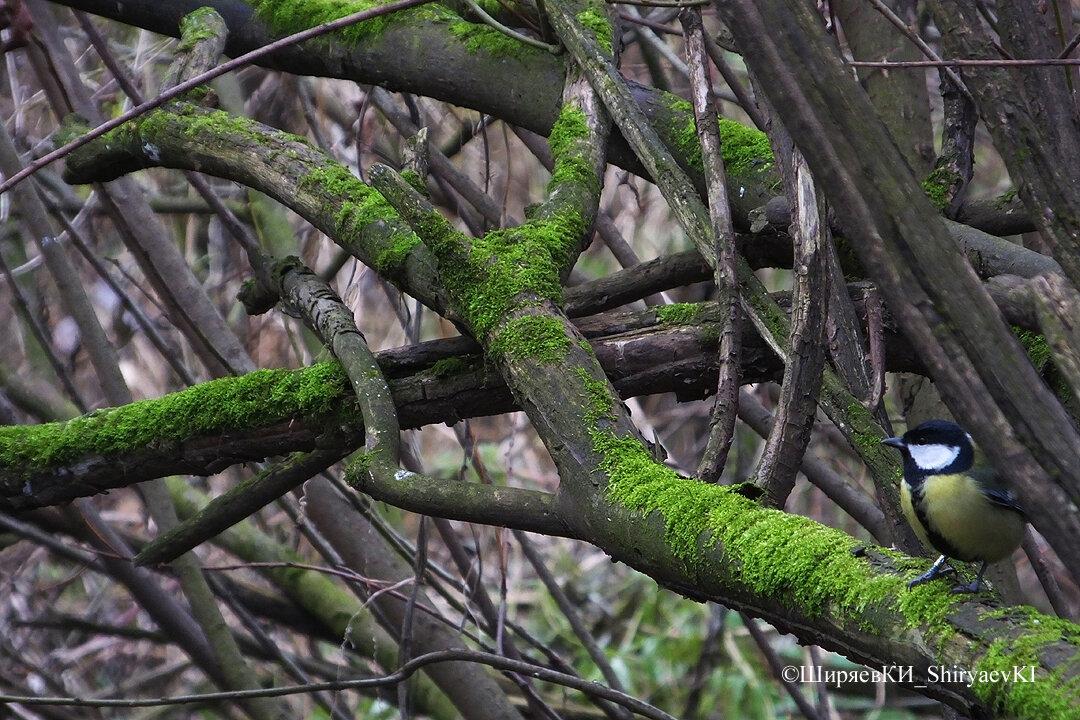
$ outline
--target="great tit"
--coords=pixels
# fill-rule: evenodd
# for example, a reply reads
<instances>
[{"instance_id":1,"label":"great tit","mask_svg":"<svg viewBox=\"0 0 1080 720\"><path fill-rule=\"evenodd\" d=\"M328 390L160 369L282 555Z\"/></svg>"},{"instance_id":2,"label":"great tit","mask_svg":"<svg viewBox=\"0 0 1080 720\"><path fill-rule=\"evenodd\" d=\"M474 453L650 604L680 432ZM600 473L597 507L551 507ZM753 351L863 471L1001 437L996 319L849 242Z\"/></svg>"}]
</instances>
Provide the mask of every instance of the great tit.
<instances>
[{"instance_id":1,"label":"great tit","mask_svg":"<svg viewBox=\"0 0 1080 720\"><path fill-rule=\"evenodd\" d=\"M977 593L988 564L1008 557L1021 542L1025 519L1021 508L1009 491L1001 487L992 469L976 461L976 452L971 437L955 423L942 420L929 420L908 431L901 437L886 438L882 443L899 449L903 457L904 481L901 488L901 505L904 514L920 540L942 554L929 571L910 582L909 587L929 581L949 572L950 568L943 568L947 557L965 561L981 561L982 565L974 582L953 588L953 593Z\"/></svg>"}]
</instances>

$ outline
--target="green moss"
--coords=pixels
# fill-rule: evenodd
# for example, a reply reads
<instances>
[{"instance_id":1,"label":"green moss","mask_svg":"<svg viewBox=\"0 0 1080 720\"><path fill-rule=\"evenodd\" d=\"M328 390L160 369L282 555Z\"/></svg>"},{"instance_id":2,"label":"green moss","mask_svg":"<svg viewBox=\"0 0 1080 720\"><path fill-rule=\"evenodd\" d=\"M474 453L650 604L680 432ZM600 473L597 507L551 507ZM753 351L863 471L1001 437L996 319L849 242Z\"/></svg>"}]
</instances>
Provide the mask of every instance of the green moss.
<instances>
[{"instance_id":1,"label":"green moss","mask_svg":"<svg viewBox=\"0 0 1080 720\"><path fill-rule=\"evenodd\" d=\"M590 425L594 425L602 419L615 420L614 410L614 398L607 382L593 377L586 368L577 365L575 372L584 384L586 395L584 421ZM588 352L592 352L590 347Z\"/></svg>"},{"instance_id":2,"label":"green moss","mask_svg":"<svg viewBox=\"0 0 1080 720\"><path fill-rule=\"evenodd\" d=\"M700 142L697 135L695 118L692 104L688 101L681 99L676 99L670 105L672 117L678 119L667 128L666 134L669 142L673 143L677 153L686 166L699 173L703 172L703 165Z\"/></svg>"},{"instance_id":3,"label":"green moss","mask_svg":"<svg viewBox=\"0 0 1080 720\"><path fill-rule=\"evenodd\" d=\"M943 211L950 201L954 190L963 181L956 172L946 167L937 167L927 175L921 184L924 191L934 206L939 211Z\"/></svg>"},{"instance_id":4,"label":"green moss","mask_svg":"<svg viewBox=\"0 0 1080 720\"><path fill-rule=\"evenodd\" d=\"M322 166L314 169L300 180L300 189L318 188L321 194L332 199L336 207L334 214L337 232L343 236L353 233L356 228L362 228L372 223L397 218L398 214L380 193L353 175L347 167L333 162L328 162ZM386 257L379 259L387 264L401 261L411 248L420 241L414 235L403 232L385 253Z\"/></svg>"},{"instance_id":5,"label":"green moss","mask_svg":"<svg viewBox=\"0 0 1080 720\"><path fill-rule=\"evenodd\" d=\"M569 268L589 225L577 202L550 202L520 227L493 231L481 238L469 240L434 209L410 215L410 223L435 256L443 284L453 296L455 308L479 341L495 343L492 348L504 354L539 353L548 358L564 357L569 341L562 328L530 328L530 332L539 332L534 342L530 340L521 324L533 320L516 320L517 327L500 329L498 339L489 337L496 324L517 310L547 302L559 304L562 298L561 273ZM553 134L552 147L556 162L556 173L563 182L584 181L595 187L596 181L590 170L586 171L575 149L577 139L589 133L581 110L563 109ZM540 343L531 347L521 343Z\"/></svg>"},{"instance_id":6,"label":"green moss","mask_svg":"<svg viewBox=\"0 0 1080 720\"><path fill-rule=\"evenodd\" d=\"M239 136L259 144L270 144L299 143L310 147L310 143L303 137L282 131L278 131L268 134L264 126L251 119L233 115L221 110L207 110L191 103L179 102L151 112L124 127L144 133L166 132L177 123L177 118L182 118L183 134L189 137L220 137Z\"/></svg>"},{"instance_id":7,"label":"green moss","mask_svg":"<svg viewBox=\"0 0 1080 720\"><path fill-rule=\"evenodd\" d=\"M584 231L583 222L572 217L544 221L532 220L517 228L491 232L483 238L468 241L458 234L438 236L441 231L433 224L443 220L440 215L426 231L422 231L439 260L439 271L445 286L458 298L459 310L478 339L485 339L497 321L523 305L537 305L545 300L560 303L562 295L560 272Z\"/></svg>"},{"instance_id":8,"label":"green moss","mask_svg":"<svg viewBox=\"0 0 1080 720\"><path fill-rule=\"evenodd\" d=\"M857 551L862 547L847 534L799 516L764 508L730 488L682 477L654 460L641 442L633 438L616 438L610 431L593 430L594 449L602 456L601 469L609 476L609 499L644 515L659 511L665 520L665 539L675 556L691 567L700 564L710 546L721 545L733 580L766 597L774 597L814 616L828 606L835 613L861 614L866 608L902 591L902 579L876 573Z\"/></svg>"},{"instance_id":9,"label":"green moss","mask_svg":"<svg viewBox=\"0 0 1080 720\"><path fill-rule=\"evenodd\" d=\"M721 155L727 176L731 178L738 178L750 172L761 173L770 169L773 164L772 150L765 133L720 116L718 120L721 148ZM670 104L670 111L675 119L667 129L668 136L689 167L699 172L703 170L700 142L698 138L692 103L678 98Z\"/></svg>"},{"instance_id":10,"label":"green moss","mask_svg":"<svg viewBox=\"0 0 1080 720\"><path fill-rule=\"evenodd\" d=\"M599 181L591 166L579 152L575 152L575 145L579 140L588 138L589 132L584 112L572 105L564 105L549 135L549 143L555 163L549 187L549 191L564 183L580 183L589 194L598 195L600 190Z\"/></svg>"},{"instance_id":11,"label":"green moss","mask_svg":"<svg viewBox=\"0 0 1080 720\"><path fill-rule=\"evenodd\" d=\"M927 628L926 635L934 637L940 645L946 642L954 632L946 620L954 605L964 601L963 596L951 593L951 586L944 583L936 584L929 583L911 588L906 587L896 595L894 606L904 617L909 628ZM898 564L905 571L905 583L928 570L928 561L924 558L906 558Z\"/></svg>"},{"instance_id":12,"label":"green moss","mask_svg":"<svg viewBox=\"0 0 1080 720\"><path fill-rule=\"evenodd\" d=\"M400 175L405 181L422 195L427 196L427 187L423 178L414 170L401 170Z\"/></svg>"},{"instance_id":13,"label":"green moss","mask_svg":"<svg viewBox=\"0 0 1080 720\"><path fill-rule=\"evenodd\" d=\"M260 370L240 377L215 380L157 399L146 400L115 408L101 410L64 422L30 426L0 427L0 465L10 468L42 468L60 465L87 455L105 456L210 433L218 433L240 428L256 428L283 421L291 417L328 414L336 410L349 390L349 383L340 365L333 362L318 364L302 370Z\"/></svg>"},{"instance_id":14,"label":"green moss","mask_svg":"<svg viewBox=\"0 0 1080 720\"><path fill-rule=\"evenodd\" d=\"M1041 334L1021 328L1017 326L1012 326L1012 330L1026 351L1034 367L1041 373L1045 372L1053 359L1053 352L1045 337Z\"/></svg>"},{"instance_id":15,"label":"green moss","mask_svg":"<svg viewBox=\"0 0 1080 720\"><path fill-rule=\"evenodd\" d=\"M200 7L183 17L180 24L181 39L180 50L187 51L193 49L199 42L215 37L216 33L212 25L216 19L221 17L212 7Z\"/></svg>"},{"instance_id":16,"label":"green moss","mask_svg":"<svg viewBox=\"0 0 1080 720\"><path fill-rule=\"evenodd\" d=\"M339 19L345 16L377 7L383 3L373 0L246 0L253 8L257 17L273 31L282 35L295 33ZM427 5L373 18L338 31L334 36L347 45L356 45L380 34L391 25L408 25L420 19L428 20L440 18L445 19L455 17L450 11L438 5Z\"/></svg>"},{"instance_id":17,"label":"green moss","mask_svg":"<svg viewBox=\"0 0 1080 720\"><path fill-rule=\"evenodd\" d=\"M441 377L447 377L461 374L467 371L470 367L470 363L462 357L455 356L442 359L435 362L428 372L433 375Z\"/></svg>"},{"instance_id":18,"label":"green moss","mask_svg":"<svg viewBox=\"0 0 1080 720\"><path fill-rule=\"evenodd\" d=\"M601 8L593 7L587 8L576 15L578 21L585 27L592 31L595 35L597 40L603 48L609 55L612 51L612 44L613 30L611 24Z\"/></svg>"},{"instance_id":19,"label":"green moss","mask_svg":"<svg viewBox=\"0 0 1080 720\"><path fill-rule=\"evenodd\" d=\"M654 311L658 321L664 324L689 324L693 323L702 309L702 304L698 303L675 303L655 307Z\"/></svg>"},{"instance_id":20,"label":"green moss","mask_svg":"<svg viewBox=\"0 0 1080 720\"><path fill-rule=\"evenodd\" d=\"M531 358L541 363L556 363L564 361L571 343L561 322L557 317L531 314L512 319L502 327L491 341L489 349L494 355L506 357L511 356Z\"/></svg>"},{"instance_id":21,"label":"green moss","mask_svg":"<svg viewBox=\"0 0 1080 720\"><path fill-rule=\"evenodd\" d=\"M1051 664L1054 670L1035 672L1032 668L1050 664L1041 656L1045 648L1066 642L1080 647L1080 628L1065 620L1040 614L1033 607L1017 606L989 612L986 616L1006 619L1024 628L1014 637L996 639L986 654L974 664L972 691L1003 717L1019 715L1057 720L1068 720L1076 716L1076 708L1080 702L1080 680L1077 676L1076 654L1066 661ZM1008 678L1010 682L1002 682L1000 678Z\"/></svg>"},{"instance_id":22,"label":"green moss","mask_svg":"<svg viewBox=\"0 0 1080 720\"><path fill-rule=\"evenodd\" d=\"M66 145L84 135L92 129L92 126L86 118L76 113L72 113L65 116L62 120L60 126L52 135L53 142L58 146Z\"/></svg>"},{"instance_id":23,"label":"green moss","mask_svg":"<svg viewBox=\"0 0 1080 720\"><path fill-rule=\"evenodd\" d=\"M413 233L401 231L391 235L389 245L380 252L374 262L374 268L382 277L393 277L399 274L403 269L410 252L421 243L420 239Z\"/></svg>"},{"instance_id":24,"label":"green moss","mask_svg":"<svg viewBox=\"0 0 1080 720\"><path fill-rule=\"evenodd\" d=\"M725 118L718 118L721 143L721 153L726 172L730 176L738 177L751 171L762 172L771 168L773 164L773 156L772 149L765 133Z\"/></svg>"},{"instance_id":25,"label":"green moss","mask_svg":"<svg viewBox=\"0 0 1080 720\"><path fill-rule=\"evenodd\" d=\"M483 52L497 58L519 58L529 51L528 46L523 43L488 25L458 20L449 24L448 28L450 33L465 45L467 50L472 53Z\"/></svg>"}]
</instances>

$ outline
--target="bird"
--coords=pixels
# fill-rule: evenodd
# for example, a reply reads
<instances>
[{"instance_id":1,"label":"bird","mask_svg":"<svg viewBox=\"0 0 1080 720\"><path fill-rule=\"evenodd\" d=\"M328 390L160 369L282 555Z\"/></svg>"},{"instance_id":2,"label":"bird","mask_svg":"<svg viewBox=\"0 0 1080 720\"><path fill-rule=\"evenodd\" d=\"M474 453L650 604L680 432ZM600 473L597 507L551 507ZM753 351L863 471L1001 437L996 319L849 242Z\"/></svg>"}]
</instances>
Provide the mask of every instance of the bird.
<instances>
[{"instance_id":1,"label":"bird","mask_svg":"<svg viewBox=\"0 0 1080 720\"><path fill-rule=\"evenodd\" d=\"M902 453L904 476L901 491L901 509L921 542L940 552L941 556L928 571L908 584L909 589L955 570L945 564L947 558L983 563L973 583L952 588L954 593L979 593L987 564L1007 558L1021 543L1025 522L1023 510L1012 494L1002 486L993 469L984 463L969 434L954 422L937 419L924 422L906 432L903 436L884 439L882 443L897 449Z\"/></svg>"}]
</instances>

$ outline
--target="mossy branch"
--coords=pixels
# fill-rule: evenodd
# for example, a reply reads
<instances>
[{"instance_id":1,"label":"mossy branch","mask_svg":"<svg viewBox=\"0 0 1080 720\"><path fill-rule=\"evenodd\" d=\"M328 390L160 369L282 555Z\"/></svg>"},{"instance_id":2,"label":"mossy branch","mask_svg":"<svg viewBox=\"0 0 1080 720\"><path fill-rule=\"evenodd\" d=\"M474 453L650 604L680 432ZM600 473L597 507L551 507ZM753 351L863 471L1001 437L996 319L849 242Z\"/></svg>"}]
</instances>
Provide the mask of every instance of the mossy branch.
<instances>
[{"instance_id":1,"label":"mossy branch","mask_svg":"<svg viewBox=\"0 0 1080 720\"><path fill-rule=\"evenodd\" d=\"M355 323L351 312L326 282L295 258L290 258L278 263L276 273L279 278L280 294L284 302L302 316L339 361L348 377L359 406L365 430L367 452L378 453L388 465L397 466L399 454L399 424L391 393L381 368Z\"/></svg>"},{"instance_id":2,"label":"mossy branch","mask_svg":"<svg viewBox=\"0 0 1080 720\"><path fill-rule=\"evenodd\" d=\"M1045 337L1052 351L1054 363L1072 394L1072 407L1075 414L1080 407L1080 323L1077 319L1080 315L1080 293L1070 287L1059 275L1036 278L1034 297L1040 323Z\"/></svg>"},{"instance_id":3,"label":"mossy branch","mask_svg":"<svg viewBox=\"0 0 1080 720\"><path fill-rule=\"evenodd\" d=\"M617 125L657 183L685 232L711 267L716 268L717 259L708 212L686 174L680 168L632 97L624 79L606 57L598 43L569 34L575 40L566 45L599 94ZM877 443L888 435L834 373L826 369L821 401L823 408L883 485L894 484L900 468L895 459L882 451ZM790 325L788 317L775 303L745 259L741 256L735 259L742 305L747 317L780 356L786 359ZM573 27L578 21L561 0L553 0L549 7L553 25L558 30Z\"/></svg>"},{"instance_id":4,"label":"mossy branch","mask_svg":"<svg viewBox=\"0 0 1080 720\"><path fill-rule=\"evenodd\" d=\"M197 171L235 181L262 192L296 212L361 261L378 271L381 275L438 312L453 318L446 295L437 277L432 256L376 190L351 174L349 170L303 139L256 122L181 102L170 104L116 130L73 153L68 159L63 178L72 183L104 182L145 167L158 166Z\"/></svg>"},{"instance_id":5,"label":"mossy branch","mask_svg":"<svg viewBox=\"0 0 1080 720\"><path fill-rule=\"evenodd\" d=\"M363 444L364 428L346 377L337 363L325 363L301 370L261 370L251 375L212 381L169 396L96 412L65 423L0 428L0 508L10 510L50 505L175 473L210 475L232 465L292 452L339 449L346 453ZM715 305L704 304L695 311L690 322L676 323L658 318L656 312L611 313L581 320L578 326L623 398L660 390L674 392L684 399L705 398L715 386L719 315ZM379 364L387 376L403 429L520 409L495 369L479 360L480 347L463 337L378 353ZM748 383L780 378L783 364L750 328L744 330L740 376ZM905 342L893 333L885 334L891 370L921 370ZM452 365L440 361L458 358Z\"/></svg>"}]
</instances>

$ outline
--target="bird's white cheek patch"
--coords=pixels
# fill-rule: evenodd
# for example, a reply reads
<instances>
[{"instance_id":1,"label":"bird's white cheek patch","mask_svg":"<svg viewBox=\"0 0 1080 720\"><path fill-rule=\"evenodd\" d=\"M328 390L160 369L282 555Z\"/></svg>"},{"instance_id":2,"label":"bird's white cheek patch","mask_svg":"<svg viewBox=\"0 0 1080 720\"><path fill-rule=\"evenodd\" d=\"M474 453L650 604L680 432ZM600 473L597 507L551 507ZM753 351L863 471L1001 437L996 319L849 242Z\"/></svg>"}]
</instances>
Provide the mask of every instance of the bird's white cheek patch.
<instances>
[{"instance_id":1,"label":"bird's white cheek patch","mask_svg":"<svg viewBox=\"0 0 1080 720\"><path fill-rule=\"evenodd\" d=\"M938 444L930 445L909 445L908 450L914 462L920 469L929 471L940 470L949 466L956 460L960 452L960 447Z\"/></svg>"}]
</instances>

